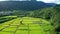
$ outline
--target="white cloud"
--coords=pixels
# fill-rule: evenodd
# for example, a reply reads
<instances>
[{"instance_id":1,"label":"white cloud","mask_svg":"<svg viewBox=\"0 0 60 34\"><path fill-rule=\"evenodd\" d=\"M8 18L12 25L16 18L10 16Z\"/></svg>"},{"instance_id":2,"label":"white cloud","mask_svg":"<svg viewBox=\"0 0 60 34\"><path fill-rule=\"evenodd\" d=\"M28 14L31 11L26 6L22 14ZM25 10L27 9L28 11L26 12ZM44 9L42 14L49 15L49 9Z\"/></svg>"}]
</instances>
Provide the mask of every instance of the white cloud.
<instances>
[{"instance_id":1,"label":"white cloud","mask_svg":"<svg viewBox=\"0 0 60 34\"><path fill-rule=\"evenodd\" d=\"M0 0L1 1L6 1L4 0Z\"/></svg>"},{"instance_id":2,"label":"white cloud","mask_svg":"<svg viewBox=\"0 0 60 34\"><path fill-rule=\"evenodd\" d=\"M46 3L53 3L60 4L60 0L36 0L38 1L42 1ZM0 0L1 1L10 1L8 0ZM23 1L21 0L12 0L15 1Z\"/></svg>"},{"instance_id":3,"label":"white cloud","mask_svg":"<svg viewBox=\"0 0 60 34\"><path fill-rule=\"evenodd\" d=\"M36 0L38 1L42 1L46 3L55 3L60 4L60 0Z\"/></svg>"},{"instance_id":4,"label":"white cloud","mask_svg":"<svg viewBox=\"0 0 60 34\"><path fill-rule=\"evenodd\" d=\"M48 3L56 1L54 0L40 0L40 1L47 2ZM39 1L39 0L38 0L38 1Z\"/></svg>"}]
</instances>

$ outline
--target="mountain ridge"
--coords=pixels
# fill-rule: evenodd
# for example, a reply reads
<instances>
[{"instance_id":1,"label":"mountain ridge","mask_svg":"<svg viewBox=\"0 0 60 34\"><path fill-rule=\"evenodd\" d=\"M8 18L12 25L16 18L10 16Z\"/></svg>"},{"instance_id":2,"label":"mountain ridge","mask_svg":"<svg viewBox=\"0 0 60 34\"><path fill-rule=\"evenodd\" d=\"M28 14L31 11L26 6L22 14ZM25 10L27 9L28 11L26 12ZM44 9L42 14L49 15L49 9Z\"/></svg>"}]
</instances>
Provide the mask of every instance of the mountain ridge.
<instances>
[{"instance_id":1,"label":"mountain ridge","mask_svg":"<svg viewBox=\"0 0 60 34\"><path fill-rule=\"evenodd\" d=\"M2 1L4 2L0 2L0 10L35 10L48 7L52 7L56 5L57 4L51 3L46 3L39 1L40 2L34 1Z\"/></svg>"}]
</instances>

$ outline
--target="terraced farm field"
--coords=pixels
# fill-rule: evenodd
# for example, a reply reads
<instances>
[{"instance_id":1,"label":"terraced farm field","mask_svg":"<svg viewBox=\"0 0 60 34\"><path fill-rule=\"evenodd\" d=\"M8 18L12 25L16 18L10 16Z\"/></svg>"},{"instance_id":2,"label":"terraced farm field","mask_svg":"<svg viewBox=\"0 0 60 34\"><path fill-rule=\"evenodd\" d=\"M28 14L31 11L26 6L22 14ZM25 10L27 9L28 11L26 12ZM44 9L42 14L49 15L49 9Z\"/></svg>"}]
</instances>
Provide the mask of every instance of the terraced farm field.
<instances>
[{"instance_id":1,"label":"terraced farm field","mask_svg":"<svg viewBox=\"0 0 60 34\"><path fill-rule=\"evenodd\" d=\"M13 19L0 24L0 34L53 34L54 33L54 29L53 26L51 26L49 22L45 20L38 18L25 17L21 18L18 17L18 18Z\"/></svg>"}]
</instances>

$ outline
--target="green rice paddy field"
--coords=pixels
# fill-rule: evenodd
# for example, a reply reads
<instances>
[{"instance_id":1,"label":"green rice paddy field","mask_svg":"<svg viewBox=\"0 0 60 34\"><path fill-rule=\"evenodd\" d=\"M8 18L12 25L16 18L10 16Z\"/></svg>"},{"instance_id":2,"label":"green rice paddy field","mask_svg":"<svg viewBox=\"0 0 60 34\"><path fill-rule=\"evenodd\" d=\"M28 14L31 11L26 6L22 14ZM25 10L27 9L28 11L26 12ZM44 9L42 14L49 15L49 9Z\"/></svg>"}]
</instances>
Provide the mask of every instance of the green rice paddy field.
<instances>
[{"instance_id":1,"label":"green rice paddy field","mask_svg":"<svg viewBox=\"0 0 60 34\"><path fill-rule=\"evenodd\" d=\"M0 17L0 34L55 34L54 29L54 27L50 25L51 24L47 21L43 19L37 18L28 17L24 17L20 18L22 17L12 16L6 16L4 17ZM5 18L4 19L4 20L1 19ZM6 20L6 21L5 22L5 20ZM1 23L2 22L4 23Z\"/></svg>"}]
</instances>

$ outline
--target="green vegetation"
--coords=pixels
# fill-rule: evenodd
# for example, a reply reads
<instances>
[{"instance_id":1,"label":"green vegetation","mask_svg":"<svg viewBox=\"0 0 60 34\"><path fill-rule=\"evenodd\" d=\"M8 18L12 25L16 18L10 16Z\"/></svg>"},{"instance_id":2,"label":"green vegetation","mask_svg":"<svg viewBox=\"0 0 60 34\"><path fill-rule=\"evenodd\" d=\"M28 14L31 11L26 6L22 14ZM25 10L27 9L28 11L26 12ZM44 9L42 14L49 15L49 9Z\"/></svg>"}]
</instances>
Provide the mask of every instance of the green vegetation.
<instances>
[{"instance_id":1,"label":"green vegetation","mask_svg":"<svg viewBox=\"0 0 60 34\"><path fill-rule=\"evenodd\" d=\"M3 23L11 20L17 18L17 17L10 16L12 17L6 16L8 17L0 17L0 23Z\"/></svg>"},{"instance_id":2,"label":"green vegetation","mask_svg":"<svg viewBox=\"0 0 60 34\"><path fill-rule=\"evenodd\" d=\"M0 24L0 34L5 34L5 33L8 33L8 34L14 34L15 33L15 34L37 34L37 33L40 34L41 33L41 34L48 34L48 33L45 33L48 32L50 30L52 31L53 29L51 29L52 27L49 22L43 19L40 19L40 18L23 17L23 18L17 18L10 21ZM23 24L21 24L21 20ZM48 31L45 30L48 30ZM50 34L50 31L49 34ZM28 20L28 19L30 19ZM37 19L35 20L35 19ZM46 32L45 31L46 31ZM35 33L34 33L35 32Z\"/></svg>"},{"instance_id":3,"label":"green vegetation","mask_svg":"<svg viewBox=\"0 0 60 34\"><path fill-rule=\"evenodd\" d=\"M11 34L60 34L60 5L56 5L58 6L53 7L40 9L32 11L28 11L18 10L9 11L11 12L13 13L1 14L0 17L0 34L6 34L4 33ZM7 12L7 11L6 10L6 12Z\"/></svg>"}]
</instances>

